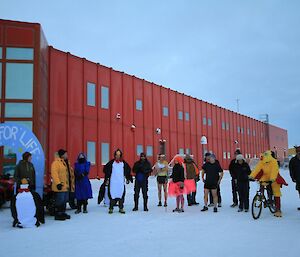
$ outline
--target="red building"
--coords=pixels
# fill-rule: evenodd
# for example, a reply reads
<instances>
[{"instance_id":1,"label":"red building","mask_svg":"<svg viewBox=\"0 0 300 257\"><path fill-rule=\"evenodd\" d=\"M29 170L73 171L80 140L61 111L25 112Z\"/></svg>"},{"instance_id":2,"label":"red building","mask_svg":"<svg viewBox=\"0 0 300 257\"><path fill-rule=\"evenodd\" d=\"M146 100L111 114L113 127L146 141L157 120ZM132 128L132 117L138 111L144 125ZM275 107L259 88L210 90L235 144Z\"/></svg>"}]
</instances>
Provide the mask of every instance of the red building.
<instances>
[{"instance_id":1,"label":"red building","mask_svg":"<svg viewBox=\"0 0 300 257\"><path fill-rule=\"evenodd\" d=\"M235 150L238 146L248 159L255 157L267 149L275 149L279 158L283 158L288 147L287 138L287 131L243 115L163 87L144 80L56 49L48 45L42 30L40 24L0 20L0 61L1 95L1 122L15 121L23 123L32 129L39 139L45 150L47 172L56 151L60 148L67 149L72 162L76 159L79 152L86 151L93 164L91 177L102 176L102 165L110 159L114 150L120 147L124 152L125 158L131 165L138 158L139 152L145 151L151 161L155 161L158 152L165 151L169 159L177 153L192 153L197 161L201 162L204 151L214 151L224 168L227 168ZM1 164L5 163L5 157L10 148L6 147L0 154ZM208 145L200 145L202 136L207 137Z\"/></svg>"}]
</instances>

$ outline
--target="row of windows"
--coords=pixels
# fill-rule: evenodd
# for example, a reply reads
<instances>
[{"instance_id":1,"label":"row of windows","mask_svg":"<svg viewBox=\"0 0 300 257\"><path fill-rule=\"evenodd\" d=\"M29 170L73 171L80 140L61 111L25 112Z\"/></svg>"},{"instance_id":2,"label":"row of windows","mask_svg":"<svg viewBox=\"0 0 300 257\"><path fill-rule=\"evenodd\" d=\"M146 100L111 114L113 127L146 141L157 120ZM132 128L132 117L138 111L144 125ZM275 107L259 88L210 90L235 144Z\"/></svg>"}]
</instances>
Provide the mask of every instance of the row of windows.
<instances>
[{"instance_id":1,"label":"row of windows","mask_svg":"<svg viewBox=\"0 0 300 257\"><path fill-rule=\"evenodd\" d=\"M87 84L87 105L90 106L96 106L96 84L89 82ZM104 86L102 86L101 89L101 108L106 109L110 108L109 107L109 88Z\"/></svg>"},{"instance_id":2,"label":"row of windows","mask_svg":"<svg viewBox=\"0 0 300 257\"><path fill-rule=\"evenodd\" d=\"M34 52L33 48L23 48L7 47L6 50L6 59L9 60L33 60L34 58ZM2 47L0 47L0 59L4 58L3 57L2 51Z\"/></svg>"},{"instance_id":3,"label":"row of windows","mask_svg":"<svg viewBox=\"0 0 300 257\"><path fill-rule=\"evenodd\" d=\"M96 142L90 141L88 141L87 144L87 157L91 164L95 165L96 163ZM109 161L110 153L110 147L109 143L101 143L101 164L104 165ZM136 155L138 156L141 154L140 153L144 152L144 148L143 145L138 144L136 147ZM146 155L150 157L153 156L153 146L148 146L150 145L146 146Z\"/></svg>"},{"instance_id":4,"label":"row of windows","mask_svg":"<svg viewBox=\"0 0 300 257\"><path fill-rule=\"evenodd\" d=\"M231 159L231 155L230 152L228 152L224 151L223 154L223 159ZM244 153L244 157L247 159L250 159L251 158L251 154L246 153L245 155ZM256 158L256 154L254 154L253 158Z\"/></svg>"}]
</instances>

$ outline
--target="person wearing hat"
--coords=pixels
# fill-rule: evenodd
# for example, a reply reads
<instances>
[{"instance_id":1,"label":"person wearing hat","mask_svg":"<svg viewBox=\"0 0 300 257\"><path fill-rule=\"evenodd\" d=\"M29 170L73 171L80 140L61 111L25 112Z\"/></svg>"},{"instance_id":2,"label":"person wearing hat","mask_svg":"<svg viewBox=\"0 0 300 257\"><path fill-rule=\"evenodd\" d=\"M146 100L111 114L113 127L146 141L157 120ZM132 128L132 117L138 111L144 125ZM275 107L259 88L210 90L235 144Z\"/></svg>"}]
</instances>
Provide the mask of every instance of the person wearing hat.
<instances>
[{"instance_id":1,"label":"person wearing hat","mask_svg":"<svg viewBox=\"0 0 300 257\"><path fill-rule=\"evenodd\" d=\"M131 168L127 162L123 158L123 154L121 150L117 149L114 153L114 159L111 160L105 165L103 170L105 175L105 180L108 184L108 194L110 201L109 214L113 214L113 208L118 201L119 207L119 211L121 214L125 214L124 206L125 192L125 178L128 185L129 181L132 183L133 181L131 174Z\"/></svg>"},{"instance_id":2,"label":"person wearing hat","mask_svg":"<svg viewBox=\"0 0 300 257\"><path fill-rule=\"evenodd\" d=\"M15 168L14 179L16 183L16 188L17 190L20 188L21 180L25 178L28 182L29 184L29 188L31 191L35 191L36 187L36 179L34 166L31 161L32 161L32 154L29 152L24 152L22 156L22 161L21 159Z\"/></svg>"},{"instance_id":3,"label":"person wearing hat","mask_svg":"<svg viewBox=\"0 0 300 257\"><path fill-rule=\"evenodd\" d=\"M233 202L230 206L230 207L234 207L238 205L238 201L237 186L237 174L236 176L237 168L237 164L236 157L237 155L242 154L241 153L240 149L236 149L234 153L234 159L232 159L229 165L229 170L231 177L231 178L232 196Z\"/></svg>"},{"instance_id":4,"label":"person wearing hat","mask_svg":"<svg viewBox=\"0 0 300 257\"><path fill-rule=\"evenodd\" d=\"M135 163L133 167L133 173L135 174L134 195L134 206L133 211L138 211L138 207L139 195L141 189L142 191L144 202L144 211L148 211L148 205L147 207L148 197L147 193L148 191L148 177L152 170L152 167L149 161L148 161L145 153L141 153L140 156L140 160L136 162Z\"/></svg>"},{"instance_id":5,"label":"person wearing hat","mask_svg":"<svg viewBox=\"0 0 300 257\"><path fill-rule=\"evenodd\" d=\"M196 184L199 180L199 170L192 157L188 154L186 154L184 160L183 166L185 171L186 178L185 182L187 182L189 180L195 184L195 190L196 188ZM196 205L200 204L196 202L196 190L195 192L191 192L187 194L188 207L189 206Z\"/></svg>"},{"instance_id":6,"label":"person wearing hat","mask_svg":"<svg viewBox=\"0 0 300 257\"><path fill-rule=\"evenodd\" d=\"M241 154L237 154L236 157L236 161L234 171L235 169L235 174L237 181L237 186L239 197L239 207L238 212L242 212L243 210L248 213L249 207L249 178L248 178L251 172L251 170L243 155Z\"/></svg>"},{"instance_id":7,"label":"person wearing hat","mask_svg":"<svg viewBox=\"0 0 300 257\"><path fill-rule=\"evenodd\" d=\"M223 176L223 170L220 165L219 162L218 163L214 154L209 155L209 162L206 162L202 167L202 179L204 183L204 205L203 209L200 210L203 211L207 211L208 209L208 195L210 190L212 191L214 206L214 212L217 212L218 200L218 198L217 189L220 183Z\"/></svg>"},{"instance_id":8,"label":"person wearing hat","mask_svg":"<svg viewBox=\"0 0 300 257\"><path fill-rule=\"evenodd\" d=\"M293 158L292 157L289 163L289 167L290 175L292 180L296 185L296 190L297 190L299 194L299 199L300 197L300 146L295 146L296 154ZM300 211L300 207L296 208Z\"/></svg>"},{"instance_id":9,"label":"person wearing hat","mask_svg":"<svg viewBox=\"0 0 300 257\"><path fill-rule=\"evenodd\" d=\"M10 206L13 219L13 227L24 228L32 227L36 226L36 227L40 226L40 223L45 224L44 213L44 208L43 203L38 193L29 190L29 184L26 178L22 178L20 184L20 186L18 190L16 196L15 194L11 200L11 204Z\"/></svg>"},{"instance_id":10,"label":"person wearing hat","mask_svg":"<svg viewBox=\"0 0 300 257\"><path fill-rule=\"evenodd\" d=\"M55 194L55 205L56 209L55 214L55 220L62 220L71 219L70 215L66 214L66 204L69 200L69 196L70 192L74 192L75 188L74 180L75 182L74 172L68 160L67 150L61 149L57 151L58 155L52 163L51 166L52 189Z\"/></svg>"}]
</instances>

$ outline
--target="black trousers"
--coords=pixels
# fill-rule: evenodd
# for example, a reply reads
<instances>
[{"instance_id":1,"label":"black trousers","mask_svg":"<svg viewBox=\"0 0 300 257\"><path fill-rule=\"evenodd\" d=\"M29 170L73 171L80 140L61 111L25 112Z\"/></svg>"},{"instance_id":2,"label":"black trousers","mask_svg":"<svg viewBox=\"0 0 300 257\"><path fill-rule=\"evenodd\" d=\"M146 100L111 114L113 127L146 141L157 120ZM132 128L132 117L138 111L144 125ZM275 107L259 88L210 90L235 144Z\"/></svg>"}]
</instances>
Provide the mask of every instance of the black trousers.
<instances>
[{"instance_id":1,"label":"black trousers","mask_svg":"<svg viewBox=\"0 0 300 257\"><path fill-rule=\"evenodd\" d=\"M77 200L77 209L81 210L81 206L83 206L83 210L86 210L87 209L88 201L89 200Z\"/></svg>"},{"instance_id":2,"label":"black trousers","mask_svg":"<svg viewBox=\"0 0 300 257\"><path fill-rule=\"evenodd\" d=\"M110 200L110 205L109 209L113 209L113 208L116 204L117 203L118 203L119 209L123 209L124 207L125 191L125 184L124 186L124 190L123 194L121 198L116 198L112 199L110 192L110 186L108 186L108 196Z\"/></svg>"},{"instance_id":3,"label":"black trousers","mask_svg":"<svg viewBox=\"0 0 300 257\"><path fill-rule=\"evenodd\" d=\"M231 182L232 188L232 192L233 202L234 204L238 204L238 196L237 198L238 193L237 190L238 192L237 187L237 181L236 179L232 179Z\"/></svg>"},{"instance_id":4,"label":"black trousers","mask_svg":"<svg viewBox=\"0 0 300 257\"><path fill-rule=\"evenodd\" d=\"M141 182L140 182L136 180L135 179L134 190L134 200L137 201L138 201L140 192L141 189L142 191L144 201L146 200L147 202L148 196L147 194L148 190L148 181L147 179L145 180Z\"/></svg>"},{"instance_id":5,"label":"black trousers","mask_svg":"<svg viewBox=\"0 0 300 257\"><path fill-rule=\"evenodd\" d=\"M222 201L220 190L220 185L218 185L217 189L218 203L219 205ZM209 192L209 201L212 205L213 201L213 196L211 190Z\"/></svg>"},{"instance_id":6,"label":"black trousers","mask_svg":"<svg viewBox=\"0 0 300 257\"><path fill-rule=\"evenodd\" d=\"M242 182L238 181L237 186L238 186L239 202L240 200L239 207L241 209L249 209L249 181Z\"/></svg>"},{"instance_id":7,"label":"black trousers","mask_svg":"<svg viewBox=\"0 0 300 257\"><path fill-rule=\"evenodd\" d=\"M196 191L189 194L187 194L187 198L188 204L195 204L196 202L197 185L197 181L195 178Z\"/></svg>"}]
</instances>

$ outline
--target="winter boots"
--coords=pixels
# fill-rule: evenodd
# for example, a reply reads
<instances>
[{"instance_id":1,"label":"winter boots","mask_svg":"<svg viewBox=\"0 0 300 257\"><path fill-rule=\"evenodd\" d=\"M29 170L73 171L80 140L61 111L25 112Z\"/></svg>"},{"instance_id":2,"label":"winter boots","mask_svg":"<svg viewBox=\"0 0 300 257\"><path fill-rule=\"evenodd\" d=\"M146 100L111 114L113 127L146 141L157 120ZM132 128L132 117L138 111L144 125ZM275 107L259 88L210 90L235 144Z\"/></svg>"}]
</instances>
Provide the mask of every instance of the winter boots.
<instances>
[{"instance_id":1,"label":"winter boots","mask_svg":"<svg viewBox=\"0 0 300 257\"><path fill-rule=\"evenodd\" d=\"M274 214L275 217L282 217L281 208L281 206L280 197L274 197L275 199L276 212Z\"/></svg>"}]
</instances>

